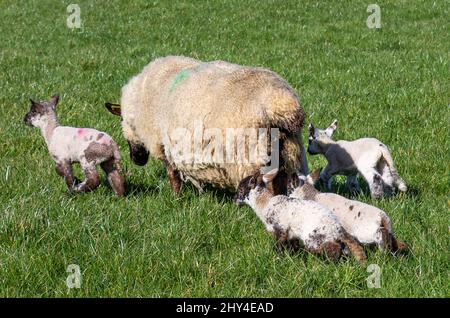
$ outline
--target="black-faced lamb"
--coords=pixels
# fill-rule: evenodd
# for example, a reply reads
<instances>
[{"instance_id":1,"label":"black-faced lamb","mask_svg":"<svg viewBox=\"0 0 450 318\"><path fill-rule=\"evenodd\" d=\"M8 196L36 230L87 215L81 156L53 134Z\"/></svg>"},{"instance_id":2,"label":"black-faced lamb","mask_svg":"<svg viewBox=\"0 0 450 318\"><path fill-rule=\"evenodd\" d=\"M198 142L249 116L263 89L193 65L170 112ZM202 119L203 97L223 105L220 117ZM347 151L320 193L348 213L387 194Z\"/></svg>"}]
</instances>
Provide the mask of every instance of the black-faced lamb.
<instances>
[{"instance_id":1,"label":"black-faced lamb","mask_svg":"<svg viewBox=\"0 0 450 318\"><path fill-rule=\"evenodd\" d=\"M166 167L173 192L177 193L180 189L183 180L188 180L200 188L207 183L217 187L235 189L243 178L254 173L268 163L263 156L252 162L240 162L236 160L227 160L229 155L234 156L235 152L247 148L249 143L249 138L227 140L227 132L234 129L238 136L242 136L245 129L279 128L279 162L280 172L275 183L277 192L286 193L287 179L295 172L308 173L305 152L301 142L301 132L305 115L297 95L284 79L268 69L242 66L221 61L205 62L181 56L169 56L154 60L123 87L120 105L106 104L111 113L121 116L123 134L129 143L131 159L138 165L145 165L150 155L162 161ZM187 138L182 146L195 154L189 158L179 156L173 133L182 131L178 137ZM223 146L227 141L236 146L232 150L211 148L213 141L211 134L222 141ZM208 151L208 161L196 156Z\"/></svg>"},{"instance_id":2,"label":"black-faced lamb","mask_svg":"<svg viewBox=\"0 0 450 318\"><path fill-rule=\"evenodd\" d=\"M114 192L119 196L123 196L125 192L124 179L121 173L119 148L113 139L105 133L94 129L86 128L79 128L60 126L57 119L55 110L59 100L59 96L54 96L48 101L44 101L36 102L31 100L31 107L29 112L25 115L24 119L25 125L39 127L44 138L51 156L56 164L56 170L57 174L65 179L69 191L80 192L85 192L93 190L100 184L100 177L95 167L100 164L101 168L105 171L108 180ZM85 175L85 181L79 182L73 174L72 167L72 163L80 163Z\"/></svg>"},{"instance_id":3,"label":"black-faced lamb","mask_svg":"<svg viewBox=\"0 0 450 318\"><path fill-rule=\"evenodd\" d=\"M380 250L388 250L395 252L406 248L406 245L396 239L393 232L390 218L385 212L378 208L355 200L351 200L337 194L331 193L323 193L317 190L314 185L318 180L320 176L320 168L306 177L300 177L300 184L290 195L290 197L305 200L309 200L314 201L330 209L337 217L346 231L357 239L362 245L377 245Z\"/></svg>"},{"instance_id":4,"label":"black-faced lamb","mask_svg":"<svg viewBox=\"0 0 450 318\"><path fill-rule=\"evenodd\" d=\"M312 253L323 255L334 261L338 260L346 246L351 254L361 263L365 262L366 257L363 249L359 242L346 231L331 210L313 201L296 199L282 195L273 195L267 188L277 174L276 169L262 175L250 176L242 180L239 185L235 200L239 204L246 203L251 207L266 227L267 231L273 234L274 238L279 246L289 245L294 246L303 245L306 250Z\"/></svg>"},{"instance_id":5,"label":"black-faced lamb","mask_svg":"<svg viewBox=\"0 0 450 318\"><path fill-rule=\"evenodd\" d=\"M379 198L384 194L391 194L395 188L403 192L407 192L407 187L405 183L399 175L394 164L392 157L387 146L375 138L363 138L352 141L341 140L337 141L332 140L332 135L338 126L336 120L325 130L315 128L312 123L309 127L309 136L308 153L313 155L322 154L326 157L328 164L321 173L320 178L326 185L328 189L331 189L332 176L339 175L347 175L347 185L350 191L360 191L357 178L359 172L368 184L373 198Z\"/></svg>"}]
</instances>

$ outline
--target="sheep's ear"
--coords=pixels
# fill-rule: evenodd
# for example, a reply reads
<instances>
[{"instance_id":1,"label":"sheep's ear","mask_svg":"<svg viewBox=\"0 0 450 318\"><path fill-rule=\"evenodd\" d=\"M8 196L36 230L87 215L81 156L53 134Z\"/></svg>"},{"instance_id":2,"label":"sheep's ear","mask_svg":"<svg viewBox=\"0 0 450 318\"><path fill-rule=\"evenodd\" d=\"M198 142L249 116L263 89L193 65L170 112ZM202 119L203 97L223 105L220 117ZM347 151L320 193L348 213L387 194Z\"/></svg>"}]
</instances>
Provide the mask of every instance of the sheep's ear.
<instances>
[{"instance_id":1,"label":"sheep's ear","mask_svg":"<svg viewBox=\"0 0 450 318\"><path fill-rule=\"evenodd\" d=\"M276 176L278 173L278 168L274 168L276 169L273 169L263 175L263 181L266 185L267 184L273 181L273 180Z\"/></svg>"},{"instance_id":2,"label":"sheep's ear","mask_svg":"<svg viewBox=\"0 0 450 318\"><path fill-rule=\"evenodd\" d=\"M108 102L107 103L106 101L105 106L109 111L111 113L114 115L119 116L121 116L121 108L120 104L116 104Z\"/></svg>"},{"instance_id":3,"label":"sheep's ear","mask_svg":"<svg viewBox=\"0 0 450 318\"><path fill-rule=\"evenodd\" d=\"M307 180L308 182L314 185L320 178L320 174L322 170L322 168L318 168L309 174Z\"/></svg>"},{"instance_id":4,"label":"sheep's ear","mask_svg":"<svg viewBox=\"0 0 450 318\"><path fill-rule=\"evenodd\" d=\"M31 103L31 109L40 113L44 111L44 107L41 103L33 101L31 98L29 99Z\"/></svg>"},{"instance_id":5,"label":"sheep's ear","mask_svg":"<svg viewBox=\"0 0 450 318\"><path fill-rule=\"evenodd\" d=\"M327 131L325 131L328 136L331 137L334 132L337 128L337 119L335 119L331 124L326 130Z\"/></svg>"},{"instance_id":6,"label":"sheep's ear","mask_svg":"<svg viewBox=\"0 0 450 318\"><path fill-rule=\"evenodd\" d=\"M49 102L53 109L56 108L56 104L57 105L59 101L59 96L57 95L55 95L51 97L49 101Z\"/></svg>"},{"instance_id":7,"label":"sheep's ear","mask_svg":"<svg viewBox=\"0 0 450 318\"><path fill-rule=\"evenodd\" d=\"M309 126L309 132L310 136L314 136L315 132L315 128L313 124L311 123Z\"/></svg>"},{"instance_id":8,"label":"sheep's ear","mask_svg":"<svg viewBox=\"0 0 450 318\"><path fill-rule=\"evenodd\" d=\"M296 187L302 187L306 182L306 177L304 175L300 175L299 177L298 175L298 186Z\"/></svg>"}]
</instances>

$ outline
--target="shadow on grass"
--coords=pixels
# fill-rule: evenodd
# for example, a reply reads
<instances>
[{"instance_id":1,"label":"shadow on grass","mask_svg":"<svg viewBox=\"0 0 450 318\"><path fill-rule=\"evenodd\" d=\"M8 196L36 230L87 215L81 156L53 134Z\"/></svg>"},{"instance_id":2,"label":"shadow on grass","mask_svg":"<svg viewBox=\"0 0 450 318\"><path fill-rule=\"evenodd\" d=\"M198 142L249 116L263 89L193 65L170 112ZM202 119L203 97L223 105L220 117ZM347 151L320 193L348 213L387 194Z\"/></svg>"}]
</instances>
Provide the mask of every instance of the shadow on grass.
<instances>
[{"instance_id":1,"label":"shadow on grass","mask_svg":"<svg viewBox=\"0 0 450 318\"><path fill-rule=\"evenodd\" d=\"M126 197L136 197L149 196L157 194L160 192L160 188L156 186L147 184L135 183L131 182L127 182L126 185Z\"/></svg>"},{"instance_id":2,"label":"shadow on grass","mask_svg":"<svg viewBox=\"0 0 450 318\"><path fill-rule=\"evenodd\" d=\"M359 192L350 192L344 183L336 182L336 180L333 181L331 190L328 190L325 185L322 181L317 182L316 187L320 192L327 193L334 193L353 200L357 200L362 197L369 198L371 197L370 189L365 181L358 179L361 191ZM420 192L417 188L409 185L406 193L395 190L392 194L388 194L384 196L385 199L389 199L393 200L405 197L408 198L415 198L420 197Z\"/></svg>"}]
</instances>

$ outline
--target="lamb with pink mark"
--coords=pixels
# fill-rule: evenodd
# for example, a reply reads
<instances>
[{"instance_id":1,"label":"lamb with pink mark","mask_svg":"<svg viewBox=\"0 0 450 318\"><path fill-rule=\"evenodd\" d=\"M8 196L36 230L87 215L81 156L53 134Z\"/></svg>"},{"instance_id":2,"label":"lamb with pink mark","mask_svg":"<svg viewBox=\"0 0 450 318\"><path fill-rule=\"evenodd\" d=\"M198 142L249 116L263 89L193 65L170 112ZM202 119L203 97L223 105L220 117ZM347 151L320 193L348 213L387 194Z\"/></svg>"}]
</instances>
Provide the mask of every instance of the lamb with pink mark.
<instances>
[{"instance_id":1,"label":"lamb with pink mark","mask_svg":"<svg viewBox=\"0 0 450 318\"><path fill-rule=\"evenodd\" d=\"M59 96L54 96L48 101L44 101L36 102L30 99L31 103L30 111L25 115L24 122L29 126L41 128L40 129L48 148L49 152L56 164L56 171L59 176L63 177L70 191L77 192L86 192L91 191L98 187L100 183L100 177L96 167L99 164L107 176L108 181L115 193L119 196L124 196L125 190L124 179L120 165L120 154L118 146L112 138L107 134L94 129L86 128L77 128L64 126L60 126L57 119L55 110L59 100ZM74 176L72 168L72 163L80 163L85 176L85 180L81 182Z\"/></svg>"}]
</instances>

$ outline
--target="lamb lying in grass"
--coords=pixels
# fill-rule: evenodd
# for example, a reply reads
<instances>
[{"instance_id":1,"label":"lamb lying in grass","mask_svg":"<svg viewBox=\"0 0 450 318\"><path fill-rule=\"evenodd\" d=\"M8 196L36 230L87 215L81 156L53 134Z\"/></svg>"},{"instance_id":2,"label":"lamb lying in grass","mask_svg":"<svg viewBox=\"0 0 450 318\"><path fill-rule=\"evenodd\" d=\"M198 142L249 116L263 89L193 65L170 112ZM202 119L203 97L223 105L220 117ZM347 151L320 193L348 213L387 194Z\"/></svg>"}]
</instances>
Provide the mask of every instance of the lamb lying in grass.
<instances>
[{"instance_id":1,"label":"lamb lying in grass","mask_svg":"<svg viewBox=\"0 0 450 318\"><path fill-rule=\"evenodd\" d=\"M308 152L313 155L318 154L322 154L326 157L328 164L322 172L319 178L327 185L327 189L331 189L331 181L333 176L340 174L347 176L347 185L350 191L360 191L357 179L357 174L360 173L369 185L371 194L373 198L379 198L384 193L391 193L395 187L404 192L408 191L405 183L398 174L388 148L378 140L374 138L363 138L352 141L333 141L331 137L337 127L336 119L326 130L316 129L312 123L309 127L309 139Z\"/></svg>"},{"instance_id":2,"label":"lamb lying in grass","mask_svg":"<svg viewBox=\"0 0 450 318\"><path fill-rule=\"evenodd\" d=\"M237 204L246 203L253 209L277 242L278 246L282 247L290 244L302 243L307 251L316 254L324 255L334 261L338 260L342 253L345 246L349 249L352 255L361 263L365 262L366 257L362 247L357 240L346 231L333 213L327 208L313 201L295 199L282 195L274 196L268 188L279 170L275 169L263 175L252 176L245 178L240 182L235 199Z\"/></svg>"},{"instance_id":3,"label":"lamb lying in grass","mask_svg":"<svg viewBox=\"0 0 450 318\"><path fill-rule=\"evenodd\" d=\"M54 96L47 102L35 102L31 100L31 109L26 115L24 119L25 124L40 128L42 134L44 138L51 156L56 163L56 171L65 181L70 191L81 192L85 192L93 190L100 184L100 177L96 169L96 165L100 165L107 175L108 180L114 192L119 196L123 196L125 191L124 184L124 179L121 174L120 159L120 153L117 145L111 137L105 133L93 129L83 128L78 128L59 126L55 111L59 98L58 96ZM85 175L85 180L80 184L73 174L72 165L75 161L80 163Z\"/></svg>"},{"instance_id":4,"label":"lamb lying in grass","mask_svg":"<svg viewBox=\"0 0 450 318\"><path fill-rule=\"evenodd\" d=\"M320 168L306 177L300 177L300 185L291 193L290 197L305 200L309 200L314 201L330 209L337 217L347 232L353 236L362 244L367 245L376 244L380 250L388 250L395 252L406 247L404 243L396 240L393 233L390 219L385 212L373 206L357 201L348 199L339 195L332 193L322 193L314 187L315 182L318 181L320 174Z\"/></svg>"}]
</instances>

